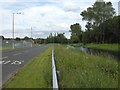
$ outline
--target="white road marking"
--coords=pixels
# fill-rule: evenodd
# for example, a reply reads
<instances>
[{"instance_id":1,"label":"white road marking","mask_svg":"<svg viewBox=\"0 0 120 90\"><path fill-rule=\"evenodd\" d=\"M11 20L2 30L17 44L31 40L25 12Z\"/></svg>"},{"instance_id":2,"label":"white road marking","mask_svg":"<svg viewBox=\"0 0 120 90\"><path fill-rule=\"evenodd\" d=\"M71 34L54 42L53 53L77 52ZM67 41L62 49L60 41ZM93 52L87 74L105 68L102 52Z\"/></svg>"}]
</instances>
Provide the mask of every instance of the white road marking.
<instances>
[{"instance_id":1,"label":"white road marking","mask_svg":"<svg viewBox=\"0 0 120 90\"><path fill-rule=\"evenodd\" d=\"M2 64L7 64L11 62L12 61L7 61L4 63Z\"/></svg>"},{"instance_id":2,"label":"white road marking","mask_svg":"<svg viewBox=\"0 0 120 90\"><path fill-rule=\"evenodd\" d=\"M7 56L0 58L0 59L4 59L9 57Z\"/></svg>"},{"instance_id":3,"label":"white road marking","mask_svg":"<svg viewBox=\"0 0 120 90\"><path fill-rule=\"evenodd\" d=\"M24 61L11 61L9 60L9 61L0 61L0 64L8 64L9 63L13 65L19 65L22 64ZM10 63L11 62L11 63Z\"/></svg>"},{"instance_id":4,"label":"white road marking","mask_svg":"<svg viewBox=\"0 0 120 90\"><path fill-rule=\"evenodd\" d=\"M11 63L12 64L18 65L23 64L21 63L25 61L13 61L15 62Z\"/></svg>"},{"instance_id":5,"label":"white road marking","mask_svg":"<svg viewBox=\"0 0 120 90\"><path fill-rule=\"evenodd\" d=\"M4 63L6 61L0 61L0 64Z\"/></svg>"},{"instance_id":6,"label":"white road marking","mask_svg":"<svg viewBox=\"0 0 120 90\"><path fill-rule=\"evenodd\" d=\"M14 55L14 56L22 54L23 53L17 53L12 55Z\"/></svg>"}]
</instances>

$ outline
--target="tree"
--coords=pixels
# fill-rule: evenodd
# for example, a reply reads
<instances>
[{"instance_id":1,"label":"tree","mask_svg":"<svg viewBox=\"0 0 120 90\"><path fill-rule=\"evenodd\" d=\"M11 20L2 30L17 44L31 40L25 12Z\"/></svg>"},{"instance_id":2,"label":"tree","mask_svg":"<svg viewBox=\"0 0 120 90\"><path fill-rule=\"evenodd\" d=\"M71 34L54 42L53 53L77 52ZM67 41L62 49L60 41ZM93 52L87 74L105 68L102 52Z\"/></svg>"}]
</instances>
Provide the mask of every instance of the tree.
<instances>
[{"instance_id":1,"label":"tree","mask_svg":"<svg viewBox=\"0 0 120 90\"><path fill-rule=\"evenodd\" d=\"M104 37L104 42L107 43L120 43L120 16L116 16L112 18L105 21L99 25L100 26L93 30L88 31L90 30L86 30L83 34L83 41L84 45L86 43L102 43L103 39L102 37L101 39L101 34L103 38L103 35ZM104 32L104 35L103 34L102 32Z\"/></svg>"},{"instance_id":2,"label":"tree","mask_svg":"<svg viewBox=\"0 0 120 90\"><path fill-rule=\"evenodd\" d=\"M45 39L41 38L36 38L38 39L34 39L34 43L43 44L45 43ZM46 41L46 43L47 43L47 42Z\"/></svg>"},{"instance_id":3,"label":"tree","mask_svg":"<svg viewBox=\"0 0 120 90\"><path fill-rule=\"evenodd\" d=\"M0 39L3 40L5 39L4 36L0 36Z\"/></svg>"},{"instance_id":4,"label":"tree","mask_svg":"<svg viewBox=\"0 0 120 90\"><path fill-rule=\"evenodd\" d=\"M53 37L52 32L49 36L48 38L47 36L47 42L50 43L59 43L64 44L68 43L68 41L64 34L66 33L56 33L58 34L55 33Z\"/></svg>"},{"instance_id":5,"label":"tree","mask_svg":"<svg viewBox=\"0 0 120 90\"><path fill-rule=\"evenodd\" d=\"M66 33L58 33L56 37L56 41L54 41L62 44L68 43L67 42L67 38L63 35Z\"/></svg>"},{"instance_id":6,"label":"tree","mask_svg":"<svg viewBox=\"0 0 120 90\"><path fill-rule=\"evenodd\" d=\"M103 2L98 2L96 1L92 7L88 7L86 11L85 9L83 12L82 11L80 15L84 18L82 19L85 20L92 24L95 24L93 25L98 26L103 22L111 18L112 18L115 13L115 9L112 7L112 3L110 2L106 2L106 4L103 0Z\"/></svg>"},{"instance_id":7,"label":"tree","mask_svg":"<svg viewBox=\"0 0 120 90\"><path fill-rule=\"evenodd\" d=\"M89 22L88 21L85 27L86 27L86 30L91 31L92 29L92 24Z\"/></svg>"},{"instance_id":8,"label":"tree","mask_svg":"<svg viewBox=\"0 0 120 90\"><path fill-rule=\"evenodd\" d=\"M104 33L104 39L106 43L118 43L120 40L120 16L116 16L112 18L107 20L100 24L99 28L98 26L99 31L105 32Z\"/></svg>"},{"instance_id":9,"label":"tree","mask_svg":"<svg viewBox=\"0 0 120 90\"><path fill-rule=\"evenodd\" d=\"M110 2L104 2L103 0L99 0L95 2L93 6L92 4L92 7L88 7L86 11L85 9L83 12L82 11L80 15L84 18L81 19L88 21L87 25L86 26L86 27L89 31L91 27L92 29L90 30L97 29L95 28L99 27L100 24L107 20L111 18L115 15L115 10L112 6L112 3ZM104 42L104 32L102 32L101 35L103 37L101 37L103 40L103 44ZM99 1L101 2L98 2Z\"/></svg>"},{"instance_id":10,"label":"tree","mask_svg":"<svg viewBox=\"0 0 120 90\"><path fill-rule=\"evenodd\" d=\"M22 40L18 37L17 36L15 40L19 41Z\"/></svg>"},{"instance_id":11,"label":"tree","mask_svg":"<svg viewBox=\"0 0 120 90\"><path fill-rule=\"evenodd\" d=\"M49 43L53 43L54 42L54 38L51 32L50 34L47 38L47 42Z\"/></svg>"},{"instance_id":12,"label":"tree","mask_svg":"<svg viewBox=\"0 0 120 90\"><path fill-rule=\"evenodd\" d=\"M82 30L81 30L81 25L79 23L77 23L70 26L70 28L71 30L70 31L71 32L71 38L73 42L74 42L73 40L75 40L75 42L81 42L82 41ZM75 40L76 37L76 40ZM74 39L73 39L74 38Z\"/></svg>"},{"instance_id":13,"label":"tree","mask_svg":"<svg viewBox=\"0 0 120 90\"><path fill-rule=\"evenodd\" d=\"M80 41L78 37L74 35L75 36L71 36L70 42L73 43L79 43Z\"/></svg>"},{"instance_id":14,"label":"tree","mask_svg":"<svg viewBox=\"0 0 120 90\"><path fill-rule=\"evenodd\" d=\"M22 39L26 40L29 40L29 37L26 36Z\"/></svg>"}]
</instances>

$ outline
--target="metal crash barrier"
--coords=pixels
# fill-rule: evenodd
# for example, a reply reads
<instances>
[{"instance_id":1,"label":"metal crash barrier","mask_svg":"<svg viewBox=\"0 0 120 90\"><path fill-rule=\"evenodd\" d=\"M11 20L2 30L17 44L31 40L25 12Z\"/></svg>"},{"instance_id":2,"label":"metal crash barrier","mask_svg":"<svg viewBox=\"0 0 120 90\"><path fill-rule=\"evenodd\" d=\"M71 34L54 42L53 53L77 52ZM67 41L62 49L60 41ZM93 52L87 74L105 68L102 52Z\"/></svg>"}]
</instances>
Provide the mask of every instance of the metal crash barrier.
<instances>
[{"instance_id":1,"label":"metal crash barrier","mask_svg":"<svg viewBox=\"0 0 120 90\"><path fill-rule=\"evenodd\" d=\"M58 85L57 76L55 63L54 58L54 50L52 50L52 68L53 80L53 90L58 90Z\"/></svg>"}]
</instances>

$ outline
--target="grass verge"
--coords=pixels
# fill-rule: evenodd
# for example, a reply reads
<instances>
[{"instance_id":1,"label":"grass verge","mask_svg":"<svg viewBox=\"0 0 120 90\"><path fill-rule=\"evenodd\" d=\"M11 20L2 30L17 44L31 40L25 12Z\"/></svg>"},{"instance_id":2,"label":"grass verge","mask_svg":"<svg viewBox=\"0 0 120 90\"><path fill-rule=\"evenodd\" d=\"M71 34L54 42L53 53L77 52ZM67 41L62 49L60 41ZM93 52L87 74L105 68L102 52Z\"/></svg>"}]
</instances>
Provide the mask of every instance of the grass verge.
<instances>
[{"instance_id":1,"label":"grass verge","mask_svg":"<svg viewBox=\"0 0 120 90\"><path fill-rule=\"evenodd\" d=\"M36 57L26 65L11 79L6 83L5 84L3 87L4 88L51 88L52 86L52 71L51 58L51 54L52 48L50 47L44 51L42 52L44 53L42 53Z\"/></svg>"},{"instance_id":2,"label":"grass verge","mask_svg":"<svg viewBox=\"0 0 120 90\"><path fill-rule=\"evenodd\" d=\"M11 48L6 48L0 47L0 51L4 52L15 51L23 49L27 49L26 48L28 49L35 48L38 46L32 46L34 47L30 47L18 48L14 48L14 50L11 46Z\"/></svg>"},{"instance_id":3,"label":"grass verge","mask_svg":"<svg viewBox=\"0 0 120 90\"><path fill-rule=\"evenodd\" d=\"M93 48L98 49L100 49L112 51L120 51L118 45L119 44L86 44L85 47Z\"/></svg>"},{"instance_id":4,"label":"grass verge","mask_svg":"<svg viewBox=\"0 0 120 90\"><path fill-rule=\"evenodd\" d=\"M62 88L117 88L118 86L118 64L117 60L113 60L115 59L107 56L106 57L98 56L97 56L86 54L75 49L72 49L65 46L62 46L58 45L60 46L55 46L55 54L57 70L61 71L60 72L60 76L59 87Z\"/></svg>"}]
</instances>

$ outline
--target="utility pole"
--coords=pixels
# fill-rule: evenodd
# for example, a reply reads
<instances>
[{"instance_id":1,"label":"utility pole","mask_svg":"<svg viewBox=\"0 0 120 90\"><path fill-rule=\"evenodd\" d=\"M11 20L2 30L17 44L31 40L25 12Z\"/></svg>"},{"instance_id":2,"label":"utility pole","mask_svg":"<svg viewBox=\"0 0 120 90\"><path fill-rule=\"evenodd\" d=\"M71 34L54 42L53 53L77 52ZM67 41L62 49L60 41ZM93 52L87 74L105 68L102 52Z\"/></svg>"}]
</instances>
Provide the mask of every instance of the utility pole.
<instances>
[{"instance_id":1,"label":"utility pole","mask_svg":"<svg viewBox=\"0 0 120 90\"><path fill-rule=\"evenodd\" d=\"M12 48L14 49L15 48L14 41L14 30L15 32L14 25L14 15L17 14L24 14L22 13L12 13L13 20L12 21L12 31L13 29L12 34L13 39L12 42Z\"/></svg>"},{"instance_id":2,"label":"utility pole","mask_svg":"<svg viewBox=\"0 0 120 90\"><path fill-rule=\"evenodd\" d=\"M13 40L12 43L13 41L12 45L13 50L15 48L14 45L14 13L12 13L13 17L12 27L13 31Z\"/></svg>"},{"instance_id":3,"label":"utility pole","mask_svg":"<svg viewBox=\"0 0 120 90\"><path fill-rule=\"evenodd\" d=\"M31 48L33 46L32 43L32 26L31 29Z\"/></svg>"}]
</instances>

